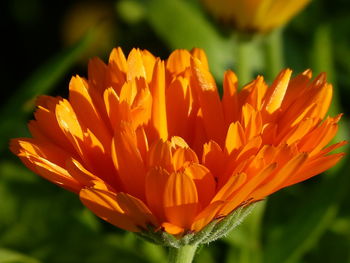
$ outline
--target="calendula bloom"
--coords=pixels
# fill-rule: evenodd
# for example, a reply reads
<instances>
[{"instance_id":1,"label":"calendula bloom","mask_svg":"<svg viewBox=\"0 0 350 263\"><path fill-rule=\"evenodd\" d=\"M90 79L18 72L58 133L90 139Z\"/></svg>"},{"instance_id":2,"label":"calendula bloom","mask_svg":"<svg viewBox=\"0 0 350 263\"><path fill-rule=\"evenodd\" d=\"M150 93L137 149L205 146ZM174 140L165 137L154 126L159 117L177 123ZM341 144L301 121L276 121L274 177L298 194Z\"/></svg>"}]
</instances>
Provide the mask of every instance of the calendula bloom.
<instances>
[{"instance_id":1,"label":"calendula bloom","mask_svg":"<svg viewBox=\"0 0 350 263\"><path fill-rule=\"evenodd\" d=\"M42 96L38 98L35 120L30 121L29 128L33 138L20 138L12 140L11 149L29 169L54 183L79 195L83 204L101 218L120 228L135 232L161 232L182 237L189 233L197 233L213 221L218 222L240 208L262 199L280 189L307 179L322 172L336 164L344 154L329 154L346 142L327 146L336 133L340 116L325 118L332 96L332 86L326 82L326 76L322 74L312 81L310 69L291 79L291 69L283 70L269 88L261 75L238 92L236 75L231 71L225 72L222 98L220 98L215 82L209 71L206 56L201 49L174 51L165 62L146 51L133 49L126 59L120 47L112 51L107 65L97 58L90 60L87 79L75 75L69 83L69 98Z\"/></svg>"},{"instance_id":2,"label":"calendula bloom","mask_svg":"<svg viewBox=\"0 0 350 263\"><path fill-rule=\"evenodd\" d=\"M233 24L238 30L252 32L258 31L259 32L265 32L283 25L304 8L311 0L202 0L206 6L208 11L218 18L227 23Z\"/></svg>"}]
</instances>

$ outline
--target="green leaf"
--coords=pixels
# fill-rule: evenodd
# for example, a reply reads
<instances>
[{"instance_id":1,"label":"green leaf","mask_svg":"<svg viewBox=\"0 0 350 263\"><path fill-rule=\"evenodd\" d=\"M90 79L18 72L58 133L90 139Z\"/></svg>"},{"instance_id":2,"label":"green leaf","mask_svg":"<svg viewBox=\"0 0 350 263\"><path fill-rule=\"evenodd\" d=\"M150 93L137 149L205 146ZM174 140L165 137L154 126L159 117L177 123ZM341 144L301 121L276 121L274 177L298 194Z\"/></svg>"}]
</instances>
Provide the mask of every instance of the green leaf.
<instances>
[{"instance_id":1,"label":"green leaf","mask_svg":"<svg viewBox=\"0 0 350 263\"><path fill-rule=\"evenodd\" d=\"M265 262L274 263L278 263L283 262L287 263L298 262L304 253L308 251L319 239L323 232L327 229L334 218L337 212L339 204L344 197L350 186L350 178L348 172L350 167L349 160L344 160L343 165L336 175L327 175L330 177L324 179L320 186L312 192L308 194L308 198L299 210L295 211L294 217L281 230L279 235L268 243L265 249Z\"/></svg>"},{"instance_id":2,"label":"green leaf","mask_svg":"<svg viewBox=\"0 0 350 263\"><path fill-rule=\"evenodd\" d=\"M27 113L32 111L34 104L33 102L36 96L40 94L48 93L55 85L69 70L94 40L95 30L92 29L79 41L76 44L51 58L48 62L44 63L40 68L35 71L33 75L22 84L12 97L8 99L6 104L1 107L0 114L1 119L0 128L0 149L3 149L11 137L17 136L25 134L25 121Z\"/></svg>"},{"instance_id":3,"label":"green leaf","mask_svg":"<svg viewBox=\"0 0 350 263\"><path fill-rule=\"evenodd\" d=\"M0 262L3 263L40 263L40 261L31 257L30 257L14 251L2 248L0 248Z\"/></svg>"},{"instance_id":4,"label":"green leaf","mask_svg":"<svg viewBox=\"0 0 350 263\"><path fill-rule=\"evenodd\" d=\"M23 165L19 163L21 162L16 161L4 160L0 162L0 172L1 178L0 182L6 181L10 181L14 182L15 181L19 182L30 183L37 182L39 178L39 177L35 175Z\"/></svg>"},{"instance_id":5,"label":"green leaf","mask_svg":"<svg viewBox=\"0 0 350 263\"><path fill-rule=\"evenodd\" d=\"M158 263L165 262L167 257L165 249L161 246L155 245L148 242L142 242L141 245L142 252L145 257L146 258L151 262Z\"/></svg>"},{"instance_id":6,"label":"green leaf","mask_svg":"<svg viewBox=\"0 0 350 263\"><path fill-rule=\"evenodd\" d=\"M260 245L261 239L262 220L265 210L266 202L257 202L251 214L244 220L242 224L232 231L229 235L224 238L224 241L228 243L231 246L229 250L228 256L225 262L250 263L256 263L261 262L262 257L261 244Z\"/></svg>"},{"instance_id":7,"label":"green leaf","mask_svg":"<svg viewBox=\"0 0 350 263\"><path fill-rule=\"evenodd\" d=\"M337 81L335 71L334 58L334 54L333 39L332 32L330 24L321 24L314 30L313 41L313 46L310 53L312 69L318 74L322 72L326 72L328 81L337 87ZM333 116L341 112L340 99L338 93L338 88L333 89L334 94L329 114Z\"/></svg>"},{"instance_id":8,"label":"green leaf","mask_svg":"<svg viewBox=\"0 0 350 263\"><path fill-rule=\"evenodd\" d=\"M218 80L222 79L223 72L232 65L233 47L233 43L231 39L222 37L213 25L209 22L201 11L189 1L179 0L148 0L146 5L147 11L146 18L153 29L163 41L167 44L170 49L176 49L180 48L189 49L196 47L204 49L208 57L210 67L213 74Z\"/></svg>"},{"instance_id":9,"label":"green leaf","mask_svg":"<svg viewBox=\"0 0 350 263\"><path fill-rule=\"evenodd\" d=\"M119 16L126 22L130 24L134 24L138 23L143 20L146 14L145 13L145 9L143 5L134 0L121 0L116 2L116 9L118 13Z\"/></svg>"}]
</instances>

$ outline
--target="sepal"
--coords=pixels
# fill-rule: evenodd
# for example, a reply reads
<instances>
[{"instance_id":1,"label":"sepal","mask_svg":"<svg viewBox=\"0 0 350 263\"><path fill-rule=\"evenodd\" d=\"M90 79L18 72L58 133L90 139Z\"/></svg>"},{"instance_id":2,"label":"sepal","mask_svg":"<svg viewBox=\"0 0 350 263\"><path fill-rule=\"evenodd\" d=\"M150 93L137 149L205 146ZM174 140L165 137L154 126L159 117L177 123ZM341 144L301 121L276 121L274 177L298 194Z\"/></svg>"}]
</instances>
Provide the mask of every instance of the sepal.
<instances>
[{"instance_id":1,"label":"sepal","mask_svg":"<svg viewBox=\"0 0 350 263\"><path fill-rule=\"evenodd\" d=\"M228 215L223 218L216 218L201 230L198 232L188 232L180 237L177 237L166 232L161 229L157 229L153 226L149 225L147 229L136 233L139 237L145 240L155 244L163 246L176 248L180 248L187 245L194 245L207 244L220 238L225 236L240 224L244 220L247 215L249 215L254 208L257 203L253 203L248 205L242 206L236 209Z\"/></svg>"}]
</instances>

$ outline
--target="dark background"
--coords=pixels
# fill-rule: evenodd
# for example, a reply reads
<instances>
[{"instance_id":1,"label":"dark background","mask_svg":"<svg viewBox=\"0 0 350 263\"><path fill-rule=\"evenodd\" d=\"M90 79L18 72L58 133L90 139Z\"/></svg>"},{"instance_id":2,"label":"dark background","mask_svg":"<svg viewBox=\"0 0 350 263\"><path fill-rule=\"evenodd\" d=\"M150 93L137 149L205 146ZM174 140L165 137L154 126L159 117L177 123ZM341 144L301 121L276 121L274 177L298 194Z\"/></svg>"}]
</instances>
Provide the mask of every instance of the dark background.
<instances>
[{"instance_id":1,"label":"dark background","mask_svg":"<svg viewBox=\"0 0 350 263\"><path fill-rule=\"evenodd\" d=\"M129 262L166 262L164 249L147 243L98 219L82 206L77 197L32 174L7 149L8 139L17 136L28 136L25 124L32 116L34 97L39 94L46 94L66 96L70 76L77 74L85 76L88 57L98 56L107 61L110 50L115 46L121 46L126 54L133 47L148 48L152 53L165 59L174 48L202 47L208 52L210 66L219 84L225 68L235 68L235 42L230 29L214 20L204 9L198 1L173 0L73 1L9 0L0 2L1 51L0 142L0 263L35 263L42 262L55 263L86 262L90 263ZM288 262L350 262L350 176L349 161L345 160L325 175L313 179L275 194L259 206L243 224L224 239L202 248L195 262L238 262L242 263L269 262L275 263ZM316 73L326 71L335 91L332 112L345 112L337 140L349 139L350 57L350 3L345 0L315 0L301 13L294 18L283 30L283 41L284 65L298 73L310 67ZM264 74L262 54L253 55L255 73ZM264 36L257 36L253 50L261 49Z\"/></svg>"}]
</instances>

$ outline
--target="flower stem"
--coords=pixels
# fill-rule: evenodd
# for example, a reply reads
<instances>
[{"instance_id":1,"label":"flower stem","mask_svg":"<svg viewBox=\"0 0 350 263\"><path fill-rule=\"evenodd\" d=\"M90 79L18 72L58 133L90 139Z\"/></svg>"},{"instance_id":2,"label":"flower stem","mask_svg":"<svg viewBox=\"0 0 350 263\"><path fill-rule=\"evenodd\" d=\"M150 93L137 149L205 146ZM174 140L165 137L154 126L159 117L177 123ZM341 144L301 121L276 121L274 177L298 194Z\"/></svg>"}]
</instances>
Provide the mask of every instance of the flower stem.
<instances>
[{"instance_id":1,"label":"flower stem","mask_svg":"<svg viewBox=\"0 0 350 263\"><path fill-rule=\"evenodd\" d=\"M266 74L267 80L272 81L283 68L284 67L283 56L283 46L282 29L276 29L266 36L265 41L265 64Z\"/></svg>"},{"instance_id":2,"label":"flower stem","mask_svg":"<svg viewBox=\"0 0 350 263\"><path fill-rule=\"evenodd\" d=\"M185 246L178 248L169 248L169 263L191 263L193 260L197 247L197 245L185 245Z\"/></svg>"},{"instance_id":3,"label":"flower stem","mask_svg":"<svg viewBox=\"0 0 350 263\"><path fill-rule=\"evenodd\" d=\"M240 86L246 85L248 82L252 80L252 76L253 74L252 70L251 51L251 38L245 37L247 36L238 35L237 38L237 56L236 54L237 62L237 66L236 71L237 73Z\"/></svg>"}]
</instances>

